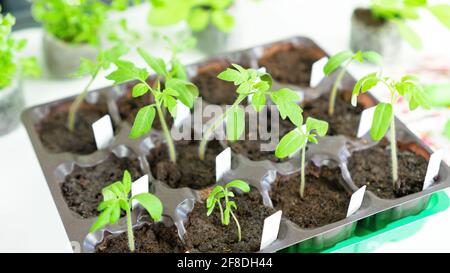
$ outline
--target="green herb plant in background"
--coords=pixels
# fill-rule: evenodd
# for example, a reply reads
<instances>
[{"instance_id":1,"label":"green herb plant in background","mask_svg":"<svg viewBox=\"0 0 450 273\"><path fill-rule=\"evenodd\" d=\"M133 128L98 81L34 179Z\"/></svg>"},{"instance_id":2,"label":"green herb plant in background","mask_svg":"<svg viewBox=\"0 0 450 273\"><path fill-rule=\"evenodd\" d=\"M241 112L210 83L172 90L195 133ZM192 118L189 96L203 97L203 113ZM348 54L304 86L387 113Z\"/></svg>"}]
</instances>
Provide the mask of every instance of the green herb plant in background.
<instances>
[{"instance_id":1,"label":"green herb plant in background","mask_svg":"<svg viewBox=\"0 0 450 273\"><path fill-rule=\"evenodd\" d=\"M57 38L70 44L89 44L95 47L99 46L100 42L100 35L108 18L108 12L112 10L117 10L124 11L128 6L130 0L113 0L109 5L100 0L33 0L32 13L36 21L41 22L45 30ZM139 3L143 1L136 0L135 3Z\"/></svg>"},{"instance_id":2,"label":"green herb plant in background","mask_svg":"<svg viewBox=\"0 0 450 273\"><path fill-rule=\"evenodd\" d=\"M304 196L305 182L305 165L306 149L309 142L317 144L318 142L318 137L322 137L326 135L329 126L327 122L309 117L307 119L305 124L303 124L303 117L304 116L300 115L301 121L296 125L297 127L288 133L283 137L279 143L276 148L275 155L279 158L284 158L292 155L301 149L301 178L299 192L301 198L305 197Z\"/></svg>"},{"instance_id":3,"label":"green herb plant in background","mask_svg":"<svg viewBox=\"0 0 450 273\"><path fill-rule=\"evenodd\" d=\"M98 46L100 41L99 33L101 30L106 19L108 10L108 5L98 0L81 0L77 1L59 0L33 0L32 12L35 20L42 23L45 30L57 38L71 44L89 44L94 46Z\"/></svg>"},{"instance_id":4,"label":"green herb plant in background","mask_svg":"<svg viewBox=\"0 0 450 273\"><path fill-rule=\"evenodd\" d=\"M411 111L417 109L419 106L425 109L430 109L431 107L429 98L423 87L416 76L412 75L403 76L400 81L397 81L388 77L383 77L378 73L375 72L367 75L358 80L354 88L352 96L352 103L355 107L357 103L357 96L360 94L368 91L380 83L387 87L390 93L390 102L381 102L376 106L371 127L370 133L373 140L378 141L382 139L386 134L388 129L390 128L390 135L392 174L392 181L394 189L397 187L398 175L397 150L396 130L394 112L394 107L396 103L401 96L405 98L408 102L409 108Z\"/></svg>"},{"instance_id":5,"label":"green herb plant in background","mask_svg":"<svg viewBox=\"0 0 450 273\"><path fill-rule=\"evenodd\" d=\"M0 75L1 73L0 82L0 93L4 87L5 88L10 86L16 78L22 75L26 76L39 77L41 72L40 68L35 57L20 57L19 54L25 47L27 43L26 40L20 39L15 39L11 37L11 33L12 27L15 23L15 17L10 14L5 14L7 15L0 14ZM1 12L1 5L0 10Z\"/></svg>"},{"instance_id":6,"label":"green herb plant in background","mask_svg":"<svg viewBox=\"0 0 450 273\"><path fill-rule=\"evenodd\" d=\"M418 20L420 16L418 10L423 9L430 11L446 28L450 29L450 4L439 4L429 5L428 0L372 0L370 7L372 14L376 17L391 21L397 25L400 34L413 48L420 49L422 46L422 41L415 31L404 22L408 20Z\"/></svg>"},{"instance_id":7,"label":"green herb plant in background","mask_svg":"<svg viewBox=\"0 0 450 273\"><path fill-rule=\"evenodd\" d=\"M377 65L381 65L381 56L377 53L373 51L369 51L363 52L359 51L355 53L351 51L343 51L338 53L330 58L324 67L324 75L328 76L342 66L343 66L339 72L333 85L332 90L330 95L328 113L330 117L334 114L335 104L338 89L346 73L348 68L353 61L357 61L361 63L366 61Z\"/></svg>"},{"instance_id":8,"label":"green herb plant in background","mask_svg":"<svg viewBox=\"0 0 450 273\"><path fill-rule=\"evenodd\" d=\"M205 155L207 142L214 132L220 126L226 121L226 132L228 141L235 141L239 139L245 130L245 112L239 106L244 100L251 96L251 103L256 112L260 112L266 106L267 96L274 102L283 119L289 118L295 125L301 124L301 115L302 111L299 105L297 104L300 100L298 93L287 88L284 88L276 91L272 91L272 78L269 74L253 69L246 69L236 64L232 64L233 68L228 68L219 74L218 78L225 81L232 82L237 86L236 92L238 96L236 100L205 132L199 147L199 151L200 159L203 160Z\"/></svg>"},{"instance_id":9,"label":"green herb plant in background","mask_svg":"<svg viewBox=\"0 0 450 273\"><path fill-rule=\"evenodd\" d=\"M99 204L98 209L101 213L90 229L90 232L94 232L103 227L109 224L116 224L120 218L121 212L122 211L126 212L127 233L130 252L135 252L135 244L132 224L131 211L133 199L145 208L154 221L160 221L163 210L163 206L159 198L150 193L143 193L132 196L130 195L132 184L132 179L130 173L126 170L124 173L122 181L118 181L102 189L103 201Z\"/></svg>"},{"instance_id":10,"label":"green herb plant in background","mask_svg":"<svg viewBox=\"0 0 450 273\"><path fill-rule=\"evenodd\" d=\"M135 98L142 96L150 92L155 102L141 108L138 112L131 130L129 137L135 139L147 134L151 129L156 113L157 113L162 127L169 151L170 160L175 163L176 157L175 146L165 119L165 113L167 109L173 118L176 118L177 108L177 100L192 109L195 100L199 93L197 87L186 79L185 67L178 61L174 61L172 57L172 63L179 64L168 69L169 65L161 58L151 56L143 48L138 48L138 52L140 56L153 71L158 75L154 86L151 86L146 82L150 74L146 68L138 68L132 62L121 60L115 61L116 70L109 74L106 78L113 81L115 85L134 80L138 81L132 91L132 96ZM162 81L164 85L163 89L161 86Z\"/></svg>"},{"instance_id":11,"label":"green herb plant in background","mask_svg":"<svg viewBox=\"0 0 450 273\"><path fill-rule=\"evenodd\" d=\"M236 223L237 228L237 232L238 242L242 241L241 240L241 228L238 220L236 216L233 212L233 209L236 210L238 209L235 201L229 199L235 196L231 189L235 188L247 193L250 189L249 185L245 182L241 180L234 180L223 186L217 185L211 192L207 199L206 208L207 206L207 215L210 216L214 210L217 204L220 211L220 218L223 225L228 226L230 222L230 215Z\"/></svg>"},{"instance_id":12,"label":"green herb plant in background","mask_svg":"<svg viewBox=\"0 0 450 273\"><path fill-rule=\"evenodd\" d=\"M175 24L185 20L187 23L194 32L200 32L206 29L211 24L219 30L223 32L227 32L231 31L235 23L234 17L228 12L228 8L234 4L234 0L151 0L152 8L149 15L149 23L154 26L166 26Z\"/></svg>"}]
</instances>

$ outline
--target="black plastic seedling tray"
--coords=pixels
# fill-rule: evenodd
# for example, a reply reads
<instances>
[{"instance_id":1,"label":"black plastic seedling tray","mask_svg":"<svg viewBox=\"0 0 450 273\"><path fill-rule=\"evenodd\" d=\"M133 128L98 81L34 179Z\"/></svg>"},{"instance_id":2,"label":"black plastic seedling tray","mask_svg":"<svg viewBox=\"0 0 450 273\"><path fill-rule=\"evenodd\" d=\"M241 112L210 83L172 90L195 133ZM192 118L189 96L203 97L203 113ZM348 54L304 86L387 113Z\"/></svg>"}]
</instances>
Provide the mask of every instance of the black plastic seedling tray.
<instances>
[{"instance_id":1,"label":"black plastic seedling tray","mask_svg":"<svg viewBox=\"0 0 450 273\"><path fill-rule=\"evenodd\" d=\"M184 224L187 216L197 202L204 200L205 193L203 189L197 190L186 187L175 189L154 178L147 157L148 153L164 139L157 130L153 130L150 134L137 140L129 139L130 122L120 115L117 101L129 92L129 83L116 87L108 87L90 92L86 101L87 106L103 103L112 119L115 127L115 141L106 149L86 154L79 154L68 152L54 152L44 145L40 137L41 121L57 109L64 111L64 106L75 98L71 97L45 104L32 107L23 112L22 118L42 168L50 190L70 240L79 243L83 252L94 252L96 246L105 239L126 232L125 219L121 219L119 223L90 234L89 229L96 217L83 217L69 206L64 197L62 187L66 177L71 174L76 166L83 168L99 165L110 157L111 153L120 158L131 158L138 161L141 172L149 175L150 190L161 198L164 205L164 224L177 230L181 237L184 233ZM372 229L377 229L397 219L418 213L426 207L430 194L450 186L449 167L442 161L438 176L439 180L426 190L395 199L381 199L370 191L366 192L362 206L356 213L342 220L315 228L301 228L286 218L282 218L278 239L261 252L274 252L302 242L303 248L320 249L329 247L352 236L358 221ZM282 162L275 162L268 160L254 161L245 156L233 153L233 169L225 175L225 180L236 178L244 179L260 192L265 206L273 206L269 193L273 183L278 175L288 175L299 171L299 160L295 158ZM282 50L289 50L293 48L307 48L319 57L328 55L309 38L297 37L236 52L227 53L187 67L190 78L194 77L200 72L213 68L221 71L230 63L244 63L250 67L259 68L258 60L267 55ZM339 135L326 137L308 150L307 157L317 165L330 165L341 170L343 177L340 185L351 194L358 189L350 177L346 162L353 151L368 148L375 144L365 138L360 139ZM281 76L275 78L275 85L290 87L304 93L304 101L310 101L329 91L334 80L333 76L326 78L315 88L281 83L286 79ZM397 133L399 142L413 145L414 150L428 158L432 151L411 132L401 121L397 120ZM149 222L144 212L136 209L133 214L136 227ZM370 94L362 97L361 104L367 107L375 104L376 100ZM343 83L343 90L351 89L355 81L348 74ZM228 143L220 142L225 148Z\"/></svg>"}]
</instances>

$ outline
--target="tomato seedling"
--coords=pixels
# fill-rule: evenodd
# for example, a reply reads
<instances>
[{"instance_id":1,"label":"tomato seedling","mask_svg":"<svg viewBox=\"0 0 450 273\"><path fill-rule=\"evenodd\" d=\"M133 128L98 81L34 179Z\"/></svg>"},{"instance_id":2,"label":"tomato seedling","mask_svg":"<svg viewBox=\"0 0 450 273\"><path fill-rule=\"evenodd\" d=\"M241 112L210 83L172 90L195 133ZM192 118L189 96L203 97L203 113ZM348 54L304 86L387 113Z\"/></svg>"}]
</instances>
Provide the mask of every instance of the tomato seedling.
<instances>
[{"instance_id":1,"label":"tomato seedling","mask_svg":"<svg viewBox=\"0 0 450 273\"><path fill-rule=\"evenodd\" d=\"M339 72L333 85L329 100L329 104L328 113L331 117L334 113L335 107L335 103L338 89L346 73L349 66L353 61L357 61L361 63L366 61L377 65L381 65L381 56L377 53L373 51L369 51L363 52L359 51L355 53L351 51L343 51L338 53L330 58L324 67L324 75L328 76L342 66L342 68Z\"/></svg>"},{"instance_id":2,"label":"tomato seedling","mask_svg":"<svg viewBox=\"0 0 450 273\"><path fill-rule=\"evenodd\" d=\"M207 199L206 208L207 206L207 216L210 216L214 210L215 207L218 206L220 212L221 222L223 225L228 226L230 222L230 215L236 223L237 228L237 232L238 242L242 241L241 240L241 228L238 220L233 211L238 209L235 201L229 199L235 196L231 189L234 188L239 189L246 193L250 191L250 186L245 182L241 180L234 180L223 186L217 185L211 192ZM222 202L224 202L225 210L223 207Z\"/></svg>"},{"instance_id":3,"label":"tomato seedling","mask_svg":"<svg viewBox=\"0 0 450 273\"><path fill-rule=\"evenodd\" d=\"M186 79L186 74L184 66L179 61L171 60L172 65L171 70L162 58L154 57L149 54L142 48L138 48L138 52L140 56L146 63L158 76L154 86L150 86L147 81L150 75L146 68L138 68L132 62L121 60L115 61L116 70L109 74L106 78L113 81L117 85L128 81L135 80L139 82L133 87L132 96L135 98L142 96L150 92L154 99L154 102L141 108L138 112L133 124L129 137L135 139L147 134L151 129L156 114L157 112L159 118L169 151L170 160L175 163L176 161L176 153L174 143L167 124L165 120L165 115L166 109L174 119L177 112L177 101L179 101L191 109L195 100L199 93L197 87ZM161 87L161 80L164 84L164 88Z\"/></svg>"},{"instance_id":4,"label":"tomato seedling","mask_svg":"<svg viewBox=\"0 0 450 273\"><path fill-rule=\"evenodd\" d=\"M414 110L420 106L425 109L431 109L430 99L416 76L410 75L403 76L400 81L397 81L388 77L382 77L379 73L375 72L367 75L358 80L354 88L352 96L352 103L355 107L357 103L357 96L368 91L380 83L387 87L390 93L390 102L381 102L376 106L372 122L370 133L372 138L376 141L381 140L386 134L388 129L390 129L391 160L392 164L392 182L395 189L398 179L397 146L394 107L396 103L401 96L405 98L408 102L409 110Z\"/></svg>"},{"instance_id":5,"label":"tomato seedling","mask_svg":"<svg viewBox=\"0 0 450 273\"><path fill-rule=\"evenodd\" d=\"M163 210L163 206L159 198L150 193L142 193L130 197L130 195L132 184L131 176L129 172L125 170L122 181L118 181L102 189L103 201L99 204L98 209L101 213L90 229L91 233L109 224L116 224L120 218L121 212L122 211L126 212L126 217L128 241L130 252L135 252L135 244L132 224L131 211L133 199L145 208L154 221L160 221Z\"/></svg>"},{"instance_id":6,"label":"tomato seedling","mask_svg":"<svg viewBox=\"0 0 450 273\"><path fill-rule=\"evenodd\" d=\"M299 115L301 120L297 127L288 133L283 137L279 143L276 148L275 155L279 158L284 158L293 155L301 149L301 178L299 191L301 199L304 197L305 179L305 164L306 150L308 142L317 144L318 142L317 137L322 137L326 135L329 126L327 122L309 117L307 119L305 124L303 124L303 116Z\"/></svg>"},{"instance_id":7,"label":"tomato seedling","mask_svg":"<svg viewBox=\"0 0 450 273\"><path fill-rule=\"evenodd\" d=\"M245 130L245 112L239 106L244 100L251 96L251 103L256 112L260 112L266 106L267 96L274 102L283 119L289 118L295 125L299 124L302 110L298 104L300 97L296 92L286 88L281 89L276 91L272 91L272 77L267 73L252 69L246 69L236 64L232 64L233 68L228 68L219 74L218 78L225 81L232 82L237 86L236 92L238 96L235 102L217 119L213 125L209 127L203 136L199 149L200 160L204 158L207 141L217 128L226 120L226 132L228 141L234 141L238 140Z\"/></svg>"}]
</instances>

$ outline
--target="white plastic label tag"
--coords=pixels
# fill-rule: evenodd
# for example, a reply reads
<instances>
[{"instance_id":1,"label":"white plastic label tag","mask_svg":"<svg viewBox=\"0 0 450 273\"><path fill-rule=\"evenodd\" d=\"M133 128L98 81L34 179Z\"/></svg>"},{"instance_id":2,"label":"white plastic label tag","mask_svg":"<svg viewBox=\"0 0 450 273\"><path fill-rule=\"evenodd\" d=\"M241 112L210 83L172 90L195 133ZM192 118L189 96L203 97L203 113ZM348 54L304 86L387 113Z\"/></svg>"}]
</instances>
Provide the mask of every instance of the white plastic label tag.
<instances>
[{"instance_id":1,"label":"white plastic label tag","mask_svg":"<svg viewBox=\"0 0 450 273\"><path fill-rule=\"evenodd\" d=\"M96 144L98 150L104 149L108 147L112 142L114 138L114 132L110 116L106 115L101 118L92 124L93 131Z\"/></svg>"},{"instance_id":2,"label":"white plastic label tag","mask_svg":"<svg viewBox=\"0 0 450 273\"><path fill-rule=\"evenodd\" d=\"M364 185L355 192L352 194L349 205L346 218L347 217L348 217L355 213L357 211L358 211L362 204L366 189L366 185Z\"/></svg>"},{"instance_id":3,"label":"white plastic label tag","mask_svg":"<svg viewBox=\"0 0 450 273\"><path fill-rule=\"evenodd\" d=\"M362 137L370 131L372 124L373 118L375 111L376 106L363 110L360 121L357 134L357 138L361 138Z\"/></svg>"},{"instance_id":4,"label":"white plastic label tag","mask_svg":"<svg viewBox=\"0 0 450 273\"><path fill-rule=\"evenodd\" d=\"M310 82L310 87L316 87L322 80L325 76L323 69L328 61L328 57L324 57L319 60L315 62L312 66Z\"/></svg>"},{"instance_id":5,"label":"white plastic label tag","mask_svg":"<svg viewBox=\"0 0 450 273\"><path fill-rule=\"evenodd\" d=\"M216 163L216 181L218 181L222 178L224 174L230 170L231 170L231 151L230 147L228 147L218 155L217 155L215 163Z\"/></svg>"},{"instance_id":6,"label":"white plastic label tag","mask_svg":"<svg viewBox=\"0 0 450 273\"><path fill-rule=\"evenodd\" d=\"M281 209L275 213L265 219L263 228L261 241L260 250L264 249L276 240L278 236L281 219L282 213Z\"/></svg>"},{"instance_id":7,"label":"white plastic label tag","mask_svg":"<svg viewBox=\"0 0 450 273\"><path fill-rule=\"evenodd\" d=\"M177 104L176 117L174 121L174 125L175 127L179 127L190 115L191 113L189 107L188 107L181 102L182 101L177 100Z\"/></svg>"},{"instance_id":8,"label":"white plastic label tag","mask_svg":"<svg viewBox=\"0 0 450 273\"><path fill-rule=\"evenodd\" d=\"M145 175L143 176L132 183L132 187L131 192L132 196L143 193L148 193L149 191L148 175ZM138 204L139 203L135 200L133 200L132 203L132 208L135 208Z\"/></svg>"},{"instance_id":9,"label":"white plastic label tag","mask_svg":"<svg viewBox=\"0 0 450 273\"><path fill-rule=\"evenodd\" d=\"M425 190L431 186L434 182L434 178L438 175L441 163L442 160L444 155L444 151L442 150L438 150L431 155L429 161L426 174L424 181L423 188L423 190Z\"/></svg>"}]
</instances>

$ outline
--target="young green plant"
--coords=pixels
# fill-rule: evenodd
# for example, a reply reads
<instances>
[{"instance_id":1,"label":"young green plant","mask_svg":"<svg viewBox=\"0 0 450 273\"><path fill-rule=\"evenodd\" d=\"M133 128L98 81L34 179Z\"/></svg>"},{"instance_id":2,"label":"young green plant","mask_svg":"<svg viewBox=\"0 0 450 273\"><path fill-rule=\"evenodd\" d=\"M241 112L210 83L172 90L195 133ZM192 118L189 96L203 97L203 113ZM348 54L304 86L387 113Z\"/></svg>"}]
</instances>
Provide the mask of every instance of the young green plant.
<instances>
[{"instance_id":1,"label":"young green plant","mask_svg":"<svg viewBox=\"0 0 450 273\"><path fill-rule=\"evenodd\" d=\"M219 30L223 32L227 32L231 31L235 24L234 17L227 10L234 4L235 0L151 0L152 8L148 17L150 25L157 26L165 26L175 24L185 20L193 32L200 32L206 29L211 24Z\"/></svg>"},{"instance_id":2,"label":"young green plant","mask_svg":"<svg viewBox=\"0 0 450 273\"><path fill-rule=\"evenodd\" d=\"M304 116L300 115L301 121L297 127L285 135L281 140L277 146L275 151L275 155L279 158L284 158L292 155L301 149L301 178L299 191L301 199L304 197L305 181L305 165L306 149L309 142L317 144L318 142L317 137L322 137L326 135L329 126L327 122L309 117L307 119L305 124L303 124L303 117Z\"/></svg>"},{"instance_id":3,"label":"young green plant","mask_svg":"<svg viewBox=\"0 0 450 273\"><path fill-rule=\"evenodd\" d=\"M128 6L129 0L113 0L109 5L100 0L79 0L75 1L61 0L33 0L32 13L35 20L42 23L45 30L57 38L71 44L89 44L93 46L99 46L100 42L100 34L108 17L108 12L112 10L124 10ZM137 3L142 1L133 1Z\"/></svg>"},{"instance_id":4,"label":"young green plant","mask_svg":"<svg viewBox=\"0 0 450 273\"><path fill-rule=\"evenodd\" d=\"M22 76L20 75L35 77L39 77L41 73L40 68L35 57L18 57L19 53L25 48L27 41L22 39L15 39L11 37L12 28L16 21L14 16L7 14L6 15L0 14L0 75L1 73L0 82L0 93L4 87L5 88L11 86L16 78ZM0 10L1 12L1 5Z\"/></svg>"},{"instance_id":5,"label":"young green plant","mask_svg":"<svg viewBox=\"0 0 450 273\"><path fill-rule=\"evenodd\" d=\"M351 51L343 51L338 53L330 58L324 67L324 75L328 76L339 68L342 68L337 75L336 79L333 85L332 90L330 95L328 113L330 117L334 114L337 92L348 68L353 61L356 61L362 63L366 61L377 65L381 65L381 56L377 53L373 51L369 51L363 52L359 51L355 53Z\"/></svg>"},{"instance_id":6,"label":"young green plant","mask_svg":"<svg viewBox=\"0 0 450 273\"><path fill-rule=\"evenodd\" d=\"M176 119L177 109L177 101L179 101L191 109L199 93L197 87L193 84L185 79L186 71L179 61L171 61L177 64L169 70L167 65L163 59L151 56L143 48L138 48L138 52L141 57L146 63L157 75L156 83L151 87L147 81L150 75L146 68L138 68L132 62L120 60L115 62L116 70L109 74L106 78L113 81L115 85L134 80L138 81L132 91L132 96L135 98L142 96L150 92L154 101L147 105L141 108L138 112L131 130L129 137L135 139L147 134L151 129L156 114L157 112L167 144L169 151L170 160L175 163L176 157L175 146L165 119L166 108L172 117ZM161 87L160 81L164 81L164 88Z\"/></svg>"},{"instance_id":7,"label":"young green plant","mask_svg":"<svg viewBox=\"0 0 450 273\"><path fill-rule=\"evenodd\" d=\"M396 24L400 34L413 48L420 49L422 46L422 41L415 31L404 22L407 20L417 20L420 18L419 9L424 9L429 11L445 26L450 29L450 4L436 4L430 5L427 0L372 0L371 3L370 8L374 16L388 20Z\"/></svg>"},{"instance_id":8,"label":"young green plant","mask_svg":"<svg viewBox=\"0 0 450 273\"><path fill-rule=\"evenodd\" d=\"M72 132L75 126L76 114L81 105L85 98L91 86L97 77L101 70L106 70L121 57L126 54L129 50L124 44L119 44L111 48L103 51L98 54L95 62L90 60L82 57L80 66L75 76L80 77L86 75L86 74L90 76L90 79L87 84L82 91L76 98L69 108L68 121L68 127Z\"/></svg>"},{"instance_id":9,"label":"young green plant","mask_svg":"<svg viewBox=\"0 0 450 273\"><path fill-rule=\"evenodd\" d=\"M236 210L238 209L235 201L229 199L235 196L232 190L230 189L234 188L238 189L246 193L250 191L249 185L245 182L241 180L234 180L223 186L217 185L211 192L207 199L206 208L207 206L207 216L210 216L214 210L216 206L219 208L221 220L222 225L228 226L230 222L230 215L236 223L237 228L237 232L238 242L242 241L241 240L241 228L238 220L236 216L233 212L233 209ZM222 206L224 202L224 207Z\"/></svg>"},{"instance_id":10,"label":"young green plant","mask_svg":"<svg viewBox=\"0 0 450 273\"><path fill-rule=\"evenodd\" d=\"M394 107L396 103L401 96L405 98L408 102L409 110L414 110L420 106L425 109L430 109L431 107L428 95L424 90L417 77L412 75L403 76L399 82L388 77L383 77L378 73L375 72L367 75L358 80L354 88L352 96L352 105L356 107L357 101L357 96L368 91L380 83L387 87L390 93L390 101L386 102L381 102L376 106L373 118L370 133L373 140L378 141L382 139L390 128L391 161L392 165L392 180L394 189L397 185L398 177L397 148L396 131L394 111Z\"/></svg>"},{"instance_id":11,"label":"young green plant","mask_svg":"<svg viewBox=\"0 0 450 273\"><path fill-rule=\"evenodd\" d=\"M131 211L133 201L136 201L146 209L150 216L155 221L160 221L163 210L163 206L159 198L150 193L141 193L130 197L130 195L132 184L132 179L130 173L126 170L124 173L122 181L118 181L102 189L103 201L99 204L98 209L101 213L90 229L91 233L109 224L114 224L118 222L122 211L126 212L127 233L130 252L135 252L135 244L132 224Z\"/></svg>"},{"instance_id":12,"label":"young green plant","mask_svg":"<svg viewBox=\"0 0 450 273\"><path fill-rule=\"evenodd\" d=\"M296 125L301 123L301 115L302 111L299 105L297 104L300 100L300 96L296 92L286 88L275 91L272 90L272 79L269 74L253 69L246 69L236 64L232 64L233 68L228 68L219 74L218 78L225 81L232 82L237 86L236 92L238 96L235 102L206 130L199 147L199 156L202 161L205 155L207 143L214 131L226 121L226 128L227 140L232 142L238 140L245 130L245 111L238 106L246 99L251 97L251 103L256 112L260 112L266 106L267 96L273 101L283 119L289 118Z\"/></svg>"}]
</instances>

